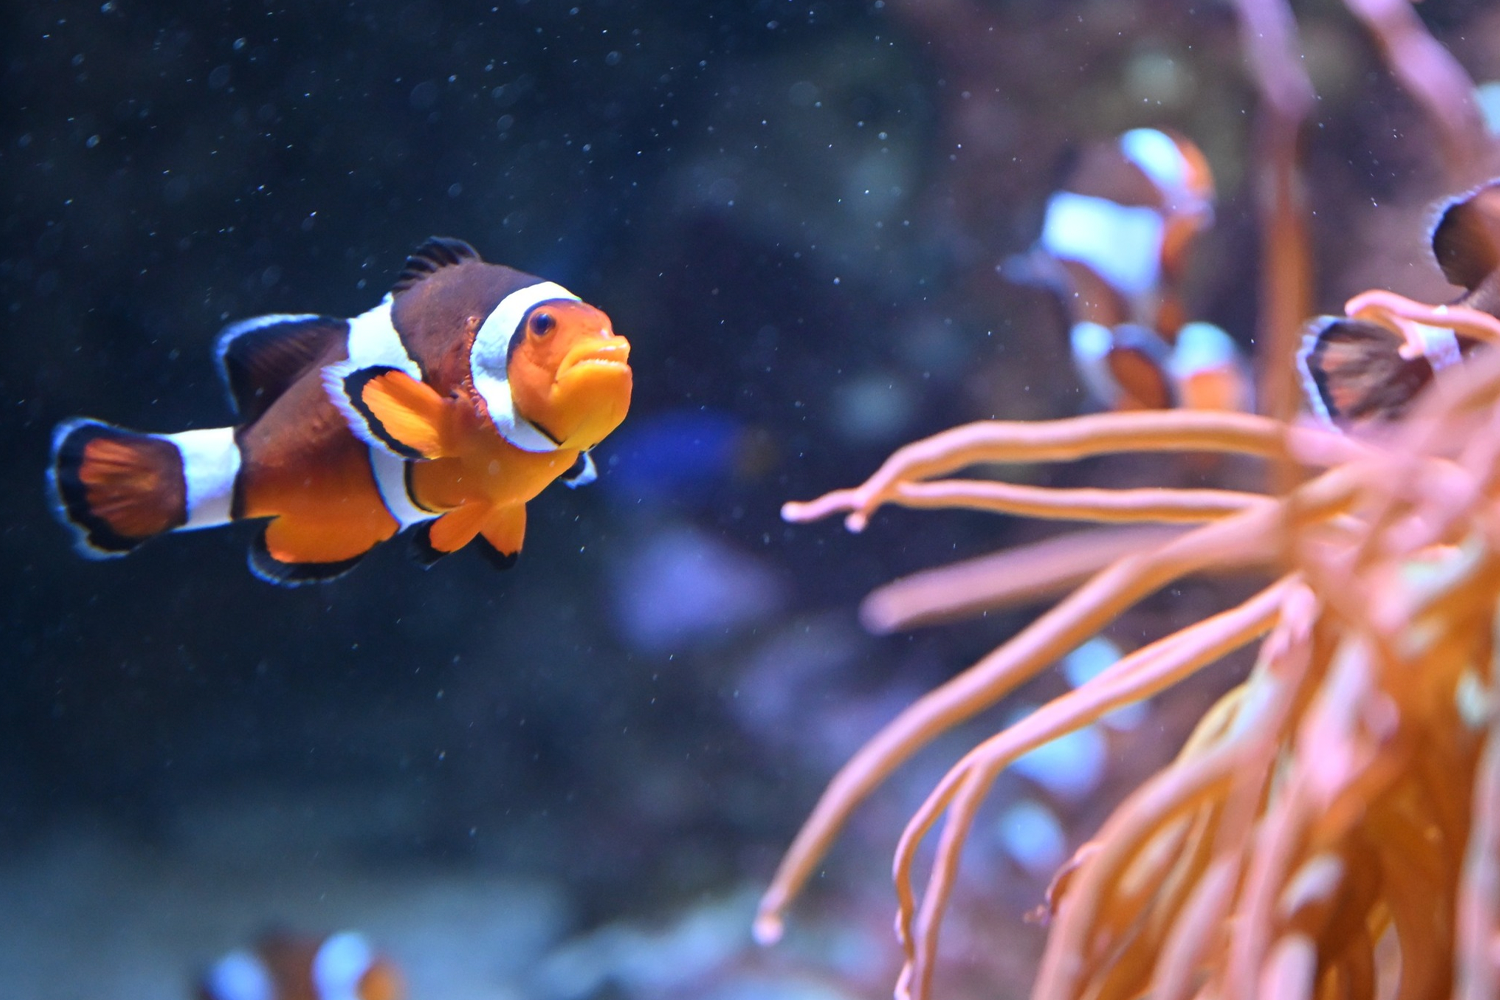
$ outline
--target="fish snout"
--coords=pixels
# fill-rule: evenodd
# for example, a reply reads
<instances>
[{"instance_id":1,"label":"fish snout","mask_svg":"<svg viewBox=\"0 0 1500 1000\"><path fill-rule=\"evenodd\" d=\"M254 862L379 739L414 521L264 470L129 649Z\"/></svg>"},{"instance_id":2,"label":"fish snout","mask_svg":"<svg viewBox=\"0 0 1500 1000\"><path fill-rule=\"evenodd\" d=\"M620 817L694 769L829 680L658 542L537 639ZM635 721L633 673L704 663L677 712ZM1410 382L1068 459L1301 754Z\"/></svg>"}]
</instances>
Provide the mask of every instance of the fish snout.
<instances>
[{"instance_id":1,"label":"fish snout","mask_svg":"<svg viewBox=\"0 0 1500 1000\"><path fill-rule=\"evenodd\" d=\"M593 339L577 345L567 352L558 368L557 375L559 379L581 368L628 368L630 344L624 337L606 333L600 339Z\"/></svg>"}]
</instances>

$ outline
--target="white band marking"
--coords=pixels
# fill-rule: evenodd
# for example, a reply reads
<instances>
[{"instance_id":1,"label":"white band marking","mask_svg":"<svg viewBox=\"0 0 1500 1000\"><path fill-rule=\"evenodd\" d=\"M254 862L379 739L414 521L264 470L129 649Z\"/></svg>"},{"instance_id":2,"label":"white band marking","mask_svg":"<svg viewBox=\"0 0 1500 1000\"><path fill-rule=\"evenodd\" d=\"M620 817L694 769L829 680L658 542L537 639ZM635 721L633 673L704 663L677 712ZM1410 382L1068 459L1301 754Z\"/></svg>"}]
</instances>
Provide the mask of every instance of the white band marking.
<instances>
[{"instance_id":1,"label":"white band marking","mask_svg":"<svg viewBox=\"0 0 1500 1000\"><path fill-rule=\"evenodd\" d=\"M393 297L388 293L377 306L349 320L347 349L348 359L324 367L322 377L326 393L355 435L375 448L397 457L370 428L364 416L351 403L344 392L344 381L350 374L368 367L386 367L399 369L417 381L423 379L420 368L407 352L393 323L392 311Z\"/></svg>"},{"instance_id":2,"label":"white band marking","mask_svg":"<svg viewBox=\"0 0 1500 1000\"><path fill-rule=\"evenodd\" d=\"M275 988L270 974L261 960L249 951L237 948L223 956L208 972L204 984L213 1000L275 1000Z\"/></svg>"},{"instance_id":3,"label":"white band marking","mask_svg":"<svg viewBox=\"0 0 1500 1000\"><path fill-rule=\"evenodd\" d=\"M559 445L516 411L508 379L508 357L510 341L527 313L539 303L554 300L579 301L578 297L558 284L544 281L522 288L507 295L486 318L477 332L470 356L470 367L475 389L484 400L492 420L503 437L518 448L530 452L556 451Z\"/></svg>"},{"instance_id":4,"label":"white band marking","mask_svg":"<svg viewBox=\"0 0 1500 1000\"><path fill-rule=\"evenodd\" d=\"M421 379L420 368L407 352L393 323L392 314L393 297L387 294L377 306L349 320L349 330L347 350L351 370L375 366L396 367L416 379Z\"/></svg>"},{"instance_id":5,"label":"white band marking","mask_svg":"<svg viewBox=\"0 0 1500 1000\"><path fill-rule=\"evenodd\" d=\"M1063 191L1053 194L1048 201L1041 244L1049 253L1061 259L1078 261L1089 266L1113 286L1129 296L1143 295L1153 289L1159 278L1164 225L1160 212L1148 207L1127 207L1110 200Z\"/></svg>"},{"instance_id":6,"label":"white band marking","mask_svg":"<svg viewBox=\"0 0 1500 1000\"><path fill-rule=\"evenodd\" d=\"M375 958L373 950L363 935L353 931L345 931L330 936L319 948L312 962L312 978L320 1000L359 1000L358 989L360 979L370 970Z\"/></svg>"},{"instance_id":7,"label":"white band marking","mask_svg":"<svg viewBox=\"0 0 1500 1000\"><path fill-rule=\"evenodd\" d=\"M1435 373L1460 363L1462 359L1461 349L1455 332L1451 329L1415 323L1415 328L1422 341L1423 353Z\"/></svg>"},{"instance_id":8,"label":"white band marking","mask_svg":"<svg viewBox=\"0 0 1500 1000\"><path fill-rule=\"evenodd\" d=\"M403 529L420 522L433 519L436 515L420 508L412 500L407 490L406 475L407 461L393 454L387 448L372 446L368 450L372 469L378 490L387 510Z\"/></svg>"},{"instance_id":9,"label":"white band marking","mask_svg":"<svg viewBox=\"0 0 1500 1000\"><path fill-rule=\"evenodd\" d=\"M241 465L240 451L234 437L234 427L224 427L189 431L158 436L171 442L179 451L183 467L187 520L178 530L193 530L225 524L230 521L235 481Z\"/></svg>"}]
</instances>

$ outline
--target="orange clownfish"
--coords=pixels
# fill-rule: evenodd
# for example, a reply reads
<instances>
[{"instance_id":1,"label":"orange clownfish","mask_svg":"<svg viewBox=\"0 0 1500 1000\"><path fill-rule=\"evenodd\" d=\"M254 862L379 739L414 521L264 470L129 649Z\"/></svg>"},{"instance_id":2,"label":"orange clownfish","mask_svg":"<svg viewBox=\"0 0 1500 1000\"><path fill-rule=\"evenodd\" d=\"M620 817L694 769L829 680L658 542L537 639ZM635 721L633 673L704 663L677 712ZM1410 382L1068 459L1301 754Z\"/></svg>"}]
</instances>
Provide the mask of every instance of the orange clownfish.
<instances>
[{"instance_id":1,"label":"orange clownfish","mask_svg":"<svg viewBox=\"0 0 1500 1000\"><path fill-rule=\"evenodd\" d=\"M1068 314L1070 347L1075 367L1094 401L1110 409L1199 408L1246 409L1250 403L1249 372L1235 343L1222 329L1204 322L1189 322L1182 292L1195 241L1213 222L1214 181L1207 160L1194 144L1182 136L1156 129L1138 128L1086 150L1062 189L1048 197L1042 232L1033 252L1002 264L1001 272L1019 282L1047 287L1059 296Z\"/></svg>"},{"instance_id":2,"label":"orange clownfish","mask_svg":"<svg viewBox=\"0 0 1500 1000\"><path fill-rule=\"evenodd\" d=\"M410 527L419 559L428 564L480 537L484 550L508 566L523 547L526 503L557 478L578 486L596 475L588 452L621 423L633 390L628 341L614 333L608 316L557 284L483 260L463 241L434 237L410 255L392 290L375 308L351 319L314 315L269 315L235 323L220 333L215 354L240 422L234 426L163 434L138 433L91 419L66 420L55 431L50 476L56 511L77 532L81 552L92 557L121 556L155 535L249 519L268 520L251 548L250 567L261 578L286 585L329 579L346 572L375 545Z\"/></svg>"},{"instance_id":3,"label":"orange clownfish","mask_svg":"<svg viewBox=\"0 0 1500 1000\"><path fill-rule=\"evenodd\" d=\"M253 948L239 948L224 955L205 972L199 983L196 1000L403 1000L406 991L400 973L389 959L376 953L363 935L353 931L343 931L318 940L273 932L262 937Z\"/></svg>"}]
</instances>

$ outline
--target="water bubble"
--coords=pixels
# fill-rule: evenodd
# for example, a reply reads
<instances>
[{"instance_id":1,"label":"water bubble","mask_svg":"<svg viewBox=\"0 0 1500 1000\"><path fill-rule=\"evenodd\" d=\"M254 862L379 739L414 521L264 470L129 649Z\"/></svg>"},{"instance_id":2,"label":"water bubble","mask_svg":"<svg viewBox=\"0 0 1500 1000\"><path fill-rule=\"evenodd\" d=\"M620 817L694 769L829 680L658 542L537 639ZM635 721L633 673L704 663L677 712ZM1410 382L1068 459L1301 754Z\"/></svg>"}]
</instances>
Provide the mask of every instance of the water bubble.
<instances>
[{"instance_id":1,"label":"water bubble","mask_svg":"<svg viewBox=\"0 0 1500 1000\"><path fill-rule=\"evenodd\" d=\"M409 100L411 105L414 109L423 110L430 108L437 102L439 94L437 85L431 81L425 81L416 85L411 91Z\"/></svg>"}]
</instances>

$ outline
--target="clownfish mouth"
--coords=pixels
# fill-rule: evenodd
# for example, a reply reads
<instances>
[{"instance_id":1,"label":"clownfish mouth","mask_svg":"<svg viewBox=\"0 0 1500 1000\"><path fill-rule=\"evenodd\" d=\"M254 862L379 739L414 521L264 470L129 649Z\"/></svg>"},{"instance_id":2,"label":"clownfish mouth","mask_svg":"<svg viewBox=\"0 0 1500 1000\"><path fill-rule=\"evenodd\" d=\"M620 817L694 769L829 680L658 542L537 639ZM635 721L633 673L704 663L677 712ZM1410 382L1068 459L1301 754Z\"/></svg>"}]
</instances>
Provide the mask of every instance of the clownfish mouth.
<instances>
[{"instance_id":1,"label":"clownfish mouth","mask_svg":"<svg viewBox=\"0 0 1500 1000\"><path fill-rule=\"evenodd\" d=\"M579 345L567 353L558 369L559 378L584 368L595 368L606 369L611 368L628 369L628 361L630 350L629 343L622 338L612 338L608 341L596 341Z\"/></svg>"}]
</instances>

